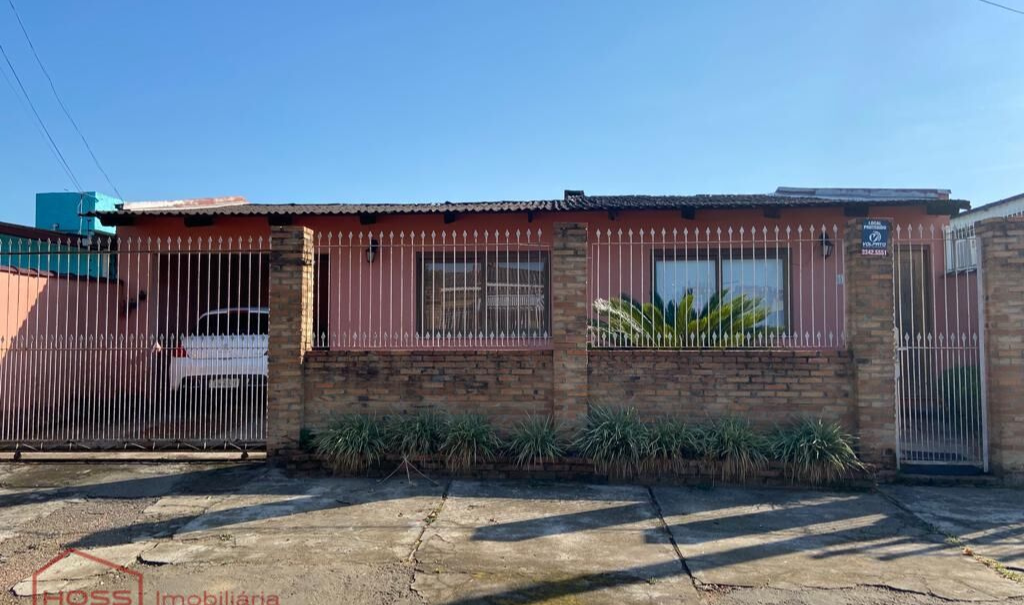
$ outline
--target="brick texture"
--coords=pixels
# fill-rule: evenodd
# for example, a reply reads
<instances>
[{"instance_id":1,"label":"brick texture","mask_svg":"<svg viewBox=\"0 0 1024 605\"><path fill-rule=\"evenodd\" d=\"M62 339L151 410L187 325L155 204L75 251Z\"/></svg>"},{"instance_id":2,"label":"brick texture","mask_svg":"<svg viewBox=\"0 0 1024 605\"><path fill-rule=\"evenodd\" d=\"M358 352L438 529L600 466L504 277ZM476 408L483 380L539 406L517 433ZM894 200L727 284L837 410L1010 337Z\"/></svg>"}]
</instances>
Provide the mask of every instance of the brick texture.
<instances>
[{"instance_id":1,"label":"brick texture","mask_svg":"<svg viewBox=\"0 0 1024 605\"><path fill-rule=\"evenodd\" d=\"M555 223L552 253L552 335L554 347L553 385L554 389L553 416L568 426L578 426L586 420L588 392L587 374L588 354L586 338L589 300L587 291L588 263L587 258L588 250L587 225L579 223Z\"/></svg>"},{"instance_id":2,"label":"brick texture","mask_svg":"<svg viewBox=\"0 0 1024 605\"><path fill-rule=\"evenodd\" d=\"M352 413L386 415L432 408L452 412L472 412L486 415L500 428L507 428L527 414L543 415L550 412L553 394L551 351L464 352L448 351L318 351L308 353L304 366L306 413L306 425L315 430L324 427L332 415Z\"/></svg>"},{"instance_id":3,"label":"brick texture","mask_svg":"<svg viewBox=\"0 0 1024 605\"><path fill-rule=\"evenodd\" d=\"M767 428L800 416L821 417L830 421L839 421L851 431L856 418L852 396L852 365L850 355L843 351L752 351L742 350L620 351L606 350L590 352L589 385L592 403L603 405L627 405L637 407L643 417L652 418L670 415L697 422L726 415L735 415L748 418L755 424Z\"/></svg>"},{"instance_id":4,"label":"brick texture","mask_svg":"<svg viewBox=\"0 0 1024 605\"><path fill-rule=\"evenodd\" d=\"M268 395L267 410L267 449L270 456L277 457L296 447L303 422L303 358L311 348L312 325L313 235L309 228L292 226L274 226L271 230L269 293Z\"/></svg>"},{"instance_id":5,"label":"brick texture","mask_svg":"<svg viewBox=\"0 0 1024 605\"><path fill-rule=\"evenodd\" d=\"M846 251L845 272L847 299L847 338L853 357L853 392L855 400L855 429L860 439L861 456L867 461L889 467L895 466L896 418L895 381L896 356L894 329L893 257L891 247L887 256L862 256L861 251L861 239L863 219L851 219L846 226L844 246Z\"/></svg>"},{"instance_id":6,"label":"brick texture","mask_svg":"<svg viewBox=\"0 0 1024 605\"><path fill-rule=\"evenodd\" d=\"M1024 217L991 219L979 222L976 226L976 234L980 243L981 273L984 301L986 364L988 391L988 418L991 464L995 472L1013 476L1017 480L1024 479L1024 369Z\"/></svg>"}]
</instances>

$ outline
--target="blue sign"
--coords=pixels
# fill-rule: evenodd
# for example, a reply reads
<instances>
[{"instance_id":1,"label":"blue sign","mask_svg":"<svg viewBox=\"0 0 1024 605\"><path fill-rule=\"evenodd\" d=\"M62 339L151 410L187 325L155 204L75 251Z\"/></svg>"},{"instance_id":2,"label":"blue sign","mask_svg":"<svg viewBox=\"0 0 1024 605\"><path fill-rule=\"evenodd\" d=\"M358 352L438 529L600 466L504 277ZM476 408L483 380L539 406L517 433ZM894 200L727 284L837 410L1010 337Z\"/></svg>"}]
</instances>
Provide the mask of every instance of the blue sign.
<instances>
[{"instance_id":1,"label":"blue sign","mask_svg":"<svg viewBox=\"0 0 1024 605\"><path fill-rule=\"evenodd\" d=\"M862 255L867 256L886 256L888 251L889 238L890 234L890 225L887 221L875 219L868 219L864 221L862 229Z\"/></svg>"}]
</instances>

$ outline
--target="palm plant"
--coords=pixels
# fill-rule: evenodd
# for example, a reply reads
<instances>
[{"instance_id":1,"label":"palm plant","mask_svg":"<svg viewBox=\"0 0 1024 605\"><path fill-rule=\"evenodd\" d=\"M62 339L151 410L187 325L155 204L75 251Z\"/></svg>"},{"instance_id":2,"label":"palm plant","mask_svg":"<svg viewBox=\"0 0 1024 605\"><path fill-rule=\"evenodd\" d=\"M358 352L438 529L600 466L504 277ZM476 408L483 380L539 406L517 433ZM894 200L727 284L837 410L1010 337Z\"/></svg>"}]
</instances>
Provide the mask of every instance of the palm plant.
<instances>
[{"instance_id":1,"label":"palm plant","mask_svg":"<svg viewBox=\"0 0 1024 605\"><path fill-rule=\"evenodd\" d=\"M590 325L591 337L593 341L624 347L649 346L680 348L700 346L740 346L761 330L769 331L764 324L770 310L761 298L744 295L729 296L727 289L713 295L703 307L697 309L693 292L686 293L679 301L665 301L656 295L652 303L641 303L624 294L621 298L596 299L593 304L596 319Z\"/></svg>"}]
</instances>

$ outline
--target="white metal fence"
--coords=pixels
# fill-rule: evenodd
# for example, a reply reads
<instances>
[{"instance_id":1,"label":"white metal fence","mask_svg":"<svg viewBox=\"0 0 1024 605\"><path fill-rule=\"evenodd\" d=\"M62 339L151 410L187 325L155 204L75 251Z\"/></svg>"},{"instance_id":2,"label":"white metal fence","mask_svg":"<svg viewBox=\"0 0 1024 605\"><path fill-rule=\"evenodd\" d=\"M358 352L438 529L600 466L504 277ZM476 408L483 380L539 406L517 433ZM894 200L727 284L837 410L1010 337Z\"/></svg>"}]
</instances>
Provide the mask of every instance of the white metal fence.
<instances>
[{"instance_id":1,"label":"white metal fence","mask_svg":"<svg viewBox=\"0 0 1024 605\"><path fill-rule=\"evenodd\" d=\"M264 440L267 333L267 241L258 237L167 239L101 238L87 246L76 238L58 241L0 240L0 448L58 448L259 447Z\"/></svg>"},{"instance_id":2,"label":"white metal fence","mask_svg":"<svg viewBox=\"0 0 1024 605\"><path fill-rule=\"evenodd\" d=\"M314 337L315 347L338 349L509 349L543 347L550 345L550 245L543 240L542 230L452 230L435 231L398 231L322 232L315 234Z\"/></svg>"},{"instance_id":3,"label":"white metal fence","mask_svg":"<svg viewBox=\"0 0 1024 605\"><path fill-rule=\"evenodd\" d=\"M974 234L971 226L955 230L923 225L897 224L894 229L894 253L895 331L897 342L897 415L899 464L963 464L987 468L988 462L983 347L983 311Z\"/></svg>"},{"instance_id":4,"label":"white metal fence","mask_svg":"<svg viewBox=\"0 0 1024 605\"><path fill-rule=\"evenodd\" d=\"M771 348L832 349L846 347L843 237L837 225L721 225L678 229L654 228L598 229L590 231L589 272L589 343L592 348Z\"/></svg>"}]
</instances>

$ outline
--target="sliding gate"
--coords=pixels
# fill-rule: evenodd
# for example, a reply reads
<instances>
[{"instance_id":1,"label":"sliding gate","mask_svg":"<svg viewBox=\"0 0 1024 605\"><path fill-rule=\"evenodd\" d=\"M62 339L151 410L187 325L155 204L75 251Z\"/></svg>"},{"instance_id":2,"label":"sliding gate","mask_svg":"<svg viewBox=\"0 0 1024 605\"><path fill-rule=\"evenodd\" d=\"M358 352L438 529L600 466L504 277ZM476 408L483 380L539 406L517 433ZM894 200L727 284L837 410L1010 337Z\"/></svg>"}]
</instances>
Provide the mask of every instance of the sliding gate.
<instances>
[{"instance_id":1,"label":"sliding gate","mask_svg":"<svg viewBox=\"0 0 1024 605\"><path fill-rule=\"evenodd\" d=\"M0 450L216 448L255 449L265 444L267 344L268 242L264 237L167 239L103 238L95 240L73 237L56 241L0 238Z\"/></svg>"},{"instance_id":2,"label":"sliding gate","mask_svg":"<svg viewBox=\"0 0 1024 605\"><path fill-rule=\"evenodd\" d=\"M895 225L894 230L894 264L897 420L898 463L901 468L920 466L959 466L988 471L988 444L984 376L983 311L977 246L972 227L953 230L919 225Z\"/></svg>"}]
</instances>

